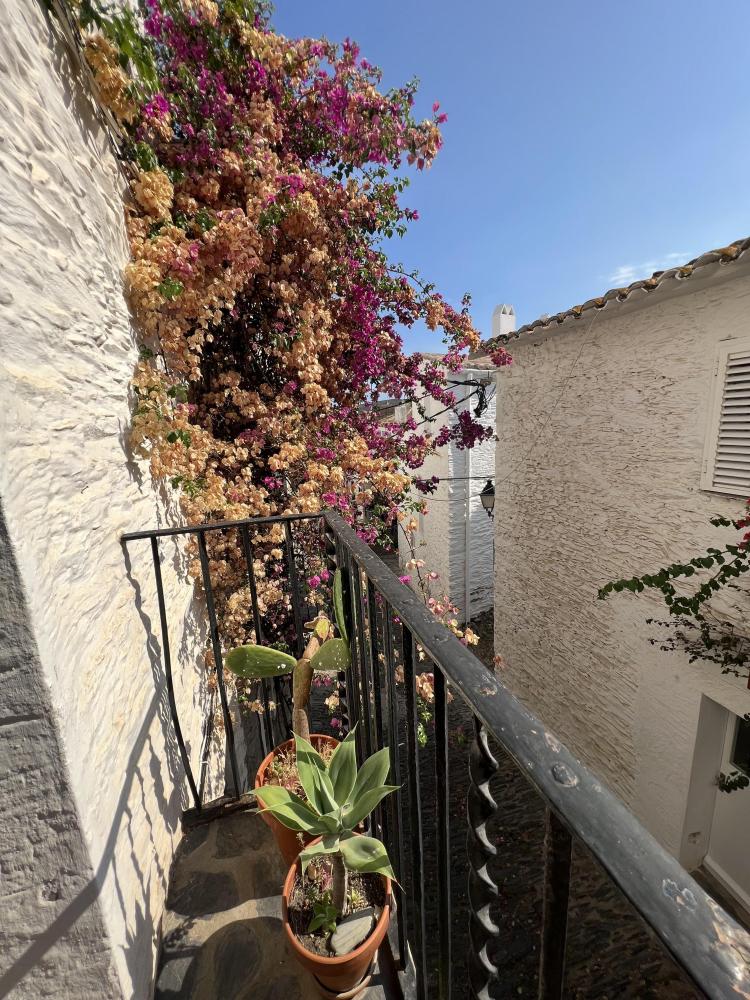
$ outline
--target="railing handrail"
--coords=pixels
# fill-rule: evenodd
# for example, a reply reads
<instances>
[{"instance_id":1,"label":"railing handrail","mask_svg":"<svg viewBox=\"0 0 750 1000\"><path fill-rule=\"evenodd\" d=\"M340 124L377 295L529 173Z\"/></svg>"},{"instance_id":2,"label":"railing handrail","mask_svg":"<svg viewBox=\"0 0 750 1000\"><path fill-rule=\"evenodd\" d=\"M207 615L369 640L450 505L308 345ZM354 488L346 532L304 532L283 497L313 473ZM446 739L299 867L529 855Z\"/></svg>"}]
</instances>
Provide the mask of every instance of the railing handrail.
<instances>
[{"instance_id":1,"label":"railing handrail","mask_svg":"<svg viewBox=\"0 0 750 1000\"><path fill-rule=\"evenodd\" d=\"M322 517L321 513L298 513L213 522L194 525L187 525L157 528L125 533L120 536L121 543L126 543L130 541L188 534L198 534L214 530L229 529L236 529L244 525L252 526L314 519Z\"/></svg>"},{"instance_id":2,"label":"railing handrail","mask_svg":"<svg viewBox=\"0 0 750 1000\"><path fill-rule=\"evenodd\" d=\"M643 826L624 804L539 721L476 656L437 620L411 588L405 586L337 512L324 511L323 518L398 617L479 720L508 753L548 805L570 831L589 851L687 974L710 998L741 997L750 995L750 935L717 904Z\"/></svg>"}]
</instances>

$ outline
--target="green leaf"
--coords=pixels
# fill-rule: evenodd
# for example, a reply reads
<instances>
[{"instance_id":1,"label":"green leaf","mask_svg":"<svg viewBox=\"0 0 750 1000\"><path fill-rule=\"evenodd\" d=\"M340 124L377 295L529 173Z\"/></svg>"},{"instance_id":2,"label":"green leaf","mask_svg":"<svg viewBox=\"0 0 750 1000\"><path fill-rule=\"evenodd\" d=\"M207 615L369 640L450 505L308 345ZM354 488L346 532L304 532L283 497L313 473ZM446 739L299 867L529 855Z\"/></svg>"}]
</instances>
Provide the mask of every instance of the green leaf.
<instances>
[{"instance_id":1,"label":"green leaf","mask_svg":"<svg viewBox=\"0 0 750 1000\"><path fill-rule=\"evenodd\" d=\"M336 811L338 807L334 795L332 783L322 758L310 743L302 737L295 735L297 769L299 778L308 800L314 810L322 816Z\"/></svg>"},{"instance_id":2,"label":"green leaf","mask_svg":"<svg viewBox=\"0 0 750 1000\"><path fill-rule=\"evenodd\" d=\"M299 857L301 868L301 873L304 874L309 864L314 858L334 853L340 850L342 845L342 841L353 835L346 833L341 838L338 834L324 835L318 843L307 846L300 853Z\"/></svg>"},{"instance_id":3,"label":"green leaf","mask_svg":"<svg viewBox=\"0 0 750 1000\"><path fill-rule=\"evenodd\" d=\"M280 786L268 785L258 789L255 793L259 805L263 807L261 811L270 813L286 827L296 832L302 832L314 835L321 835L329 832L329 824L322 822L321 818L297 795Z\"/></svg>"},{"instance_id":4,"label":"green leaf","mask_svg":"<svg viewBox=\"0 0 750 1000\"><path fill-rule=\"evenodd\" d=\"M135 146L135 157L138 164L143 171L152 171L158 169L158 160L154 151L146 142L140 141Z\"/></svg>"},{"instance_id":5,"label":"green leaf","mask_svg":"<svg viewBox=\"0 0 750 1000\"><path fill-rule=\"evenodd\" d=\"M309 663L314 670L342 671L348 668L351 662L350 648L347 641L340 638L334 638L326 641L314 655Z\"/></svg>"},{"instance_id":6,"label":"green leaf","mask_svg":"<svg viewBox=\"0 0 750 1000\"><path fill-rule=\"evenodd\" d=\"M346 868L362 873L367 872L378 873L396 879L385 847L378 839L362 836L354 836L349 839L341 841L340 848Z\"/></svg>"},{"instance_id":7,"label":"green leaf","mask_svg":"<svg viewBox=\"0 0 750 1000\"><path fill-rule=\"evenodd\" d=\"M385 796L398 790L399 786L382 785L378 787L370 789L357 798L352 798L349 808L344 811L342 819L343 825L349 829L353 829L368 816Z\"/></svg>"},{"instance_id":8,"label":"green leaf","mask_svg":"<svg viewBox=\"0 0 750 1000\"><path fill-rule=\"evenodd\" d=\"M335 928L336 924L336 917L338 912L335 907L327 906L324 909L317 913L311 920L308 926L308 932L312 933L321 928Z\"/></svg>"},{"instance_id":9,"label":"green leaf","mask_svg":"<svg viewBox=\"0 0 750 1000\"><path fill-rule=\"evenodd\" d=\"M341 569L340 568L335 571L333 583L332 594L334 615L340 636L343 640L348 640L348 635L344 610L343 578Z\"/></svg>"},{"instance_id":10,"label":"green leaf","mask_svg":"<svg viewBox=\"0 0 750 1000\"><path fill-rule=\"evenodd\" d=\"M216 224L216 222L205 210L201 209L194 215L194 221L203 231L207 231L213 228Z\"/></svg>"},{"instance_id":11,"label":"green leaf","mask_svg":"<svg viewBox=\"0 0 750 1000\"><path fill-rule=\"evenodd\" d=\"M368 758L358 772L349 801L354 802L370 790L384 785L387 776L390 769L390 756L388 748L383 748Z\"/></svg>"},{"instance_id":12,"label":"green leaf","mask_svg":"<svg viewBox=\"0 0 750 1000\"><path fill-rule=\"evenodd\" d=\"M337 805L344 806L353 788L357 773L356 752L356 746L354 740L356 725L343 741L338 744L328 764L328 774L333 787L334 797Z\"/></svg>"},{"instance_id":13,"label":"green leaf","mask_svg":"<svg viewBox=\"0 0 750 1000\"><path fill-rule=\"evenodd\" d=\"M182 291L184 286L179 280L167 277L156 286L161 295L168 301L174 300Z\"/></svg>"},{"instance_id":14,"label":"green leaf","mask_svg":"<svg viewBox=\"0 0 750 1000\"><path fill-rule=\"evenodd\" d=\"M245 678L258 678L278 676L292 672L296 666L296 660L290 655L270 647L248 644L236 648L227 653L224 659L225 666L238 676Z\"/></svg>"}]
</instances>

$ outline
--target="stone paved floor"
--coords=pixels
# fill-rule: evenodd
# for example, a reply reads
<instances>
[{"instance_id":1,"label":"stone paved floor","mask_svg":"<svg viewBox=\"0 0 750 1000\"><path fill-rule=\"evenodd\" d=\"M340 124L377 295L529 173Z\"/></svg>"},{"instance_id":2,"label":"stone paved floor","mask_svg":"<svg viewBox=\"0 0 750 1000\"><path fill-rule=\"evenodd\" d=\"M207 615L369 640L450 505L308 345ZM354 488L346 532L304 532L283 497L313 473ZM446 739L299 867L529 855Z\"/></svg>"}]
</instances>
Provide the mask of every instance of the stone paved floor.
<instances>
[{"instance_id":1,"label":"stone paved floor","mask_svg":"<svg viewBox=\"0 0 750 1000\"><path fill-rule=\"evenodd\" d=\"M286 871L267 825L253 811L235 813L186 832L173 864L169 894L162 926L162 945L154 1000L311 1000L320 996L312 978L300 968L287 946L282 927L280 891ZM377 970L363 1000L379 1000L397 996Z\"/></svg>"}]
</instances>

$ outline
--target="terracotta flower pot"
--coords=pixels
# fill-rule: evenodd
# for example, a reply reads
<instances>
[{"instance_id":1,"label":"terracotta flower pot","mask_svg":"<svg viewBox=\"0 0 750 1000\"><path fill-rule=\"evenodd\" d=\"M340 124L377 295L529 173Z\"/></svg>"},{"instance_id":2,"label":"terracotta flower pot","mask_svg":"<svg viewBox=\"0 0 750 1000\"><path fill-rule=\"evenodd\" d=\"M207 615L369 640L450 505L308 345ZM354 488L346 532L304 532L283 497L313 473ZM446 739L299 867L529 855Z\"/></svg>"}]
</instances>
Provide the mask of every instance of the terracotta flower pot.
<instances>
[{"instance_id":1,"label":"terracotta flower pot","mask_svg":"<svg viewBox=\"0 0 750 1000\"><path fill-rule=\"evenodd\" d=\"M290 926L288 903L299 868L299 860L295 859L288 872L282 892L282 921L287 939L297 961L318 980L319 984L336 997L342 994L357 996L356 988L364 979L387 932L390 920L391 906L391 880L382 875L385 885L385 901L382 912L373 930L366 940L353 951L346 955L338 957L323 957L304 948Z\"/></svg>"},{"instance_id":2,"label":"terracotta flower pot","mask_svg":"<svg viewBox=\"0 0 750 1000\"><path fill-rule=\"evenodd\" d=\"M297 858L301 849L313 839L310 835L298 834L284 826L273 816L269 813L261 813L261 817L273 832L277 845L286 864L291 865ZM254 786L256 790L262 788L266 783L266 774L275 754L294 748L294 739L281 744L265 757L257 771ZM310 741L316 750L320 751L322 747L328 745L334 747L339 743L334 737L316 734L310 736ZM265 808L261 795L257 795L256 799L260 808Z\"/></svg>"}]
</instances>

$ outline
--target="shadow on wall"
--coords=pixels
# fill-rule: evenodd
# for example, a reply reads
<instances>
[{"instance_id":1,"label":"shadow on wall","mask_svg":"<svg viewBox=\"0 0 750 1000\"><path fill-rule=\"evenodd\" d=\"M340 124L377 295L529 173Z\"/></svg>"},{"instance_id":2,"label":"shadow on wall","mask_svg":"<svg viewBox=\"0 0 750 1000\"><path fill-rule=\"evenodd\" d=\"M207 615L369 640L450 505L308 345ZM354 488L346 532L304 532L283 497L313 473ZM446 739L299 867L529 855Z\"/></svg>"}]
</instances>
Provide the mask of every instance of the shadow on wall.
<instances>
[{"instance_id":1,"label":"shadow on wall","mask_svg":"<svg viewBox=\"0 0 750 1000\"><path fill-rule=\"evenodd\" d=\"M108 836L102 852L101 860L91 879L81 891L0 978L0 998L5 997L12 989L20 984L34 966L38 964L44 956L73 926L76 922L98 899L103 882L111 866L117 883L117 876L114 854L123 819L130 816L128 801L135 783L142 780L139 760L150 742L149 731L157 711L158 695L154 694L129 758L125 781L122 786ZM145 933L153 935L154 922L147 920L140 907L135 926L128 934L126 956L132 952L135 959L143 956L142 938ZM133 967L127 961L135 982L142 976L142 968ZM145 898L148 894L148 886L142 882ZM121 902L125 911L124 901L121 895Z\"/></svg>"},{"instance_id":2,"label":"shadow on wall","mask_svg":"<svg viewBox=\"0 0 750 1000\"><path fill-rule=\"evenodd\" d=\"M190 552L184 538L175 537L159 540L162 574L171 567L177 581L187 581L189 600L181 622L175 621L172 604L166 603L171 638L179 636L177 648L170 644L173 673L177 687L181 678L187 678L192 688L190 706L182 706L188 717L203 716L199 752L196 758L191 732L183 730L183 736L201 799L217 797L224 793L223 778L217 771L219 757L223 757L224 751L221 735L212 724L216 713L216 691L202 656L209 644L208 619L204 596L195 585L190 566L197 555ZM156 690L163 692L159 712L167 749L169 774L175 788L185 786L185 775L171 720L161 648L155 636L153 622L144 611L141 586L134 577L129 552L123 546L126 575L135 593L134 602L146 634L146 647ZM129 441L129 428L123 428L120 438L130 479L142 490L157 491L158 500L155 510L157 528L170 527L184 522L176 494L162 481L157 482L144 478ZM194 803L184 796L183 807L191 807ZM153 525L133 524L132 529L149 528ZM197 773L196 759L200 758L200 773ZM165 578L165 601L169 583ZM179 708L180 692L175 692ZM145 540L135 544L149 546Z\"/></svg>"},{"instance_id":3,"label":"shadow on wall","mask_svg":"<svg viewBox=\"0 0 750 1000\"><path fill-rule=\"evenodd\" d=\"M129 830L133 817L129 803L133 792L139 788L140 813L138 822L145 822L149 829L166 827L172 835L176 832L182 810L189 805L182 766L169 710L160 644L155 635L151 619L144 609L140 584L132 575L129 553L124 549L126 576L135 593L134 603L146 636L145 649L153 676L154 692L132 747L125 770L125 780L121 788L99 864L84 888L0 978L0 999L16 987L97 900L106 877L111 872L126 928L125 958L132 981L150 989L152 970L144 970L142 957L156 950L161 913L152 913L147 907L152 896L150 880L141 867L141 860L132 849L129 858L142 891L133 914L129 913L126 895L121 886L117 871L116 846L122 831L134 842ZM190 603L183 627L183 635L198 635L202 632L194 600ZM160 865L158 855L154 852L148 863L155 863L161 887L160 898L166 894L169 873ZM166 758L161 757L154 745L151 734L152 725L158 717ZM150 814L147 803L150 796L157 802L159 815L156 819ZM203 670L198 698L204 697L207 686L207 676ZM170 786L168 791L164 779L165 765Z\"/></svg>"},{"instance_id":4,"label":"shadow on wall","mask_svg":"<svg viewBox=\"0 0 750 1000\"><path fill-rule=\"evenodd\" d=\"M98 866L84 886L0 977L0 997L5 997L37 967L50 950L68 934L79 919L98 901L104 881L111 869L128 930L125 951L127 964L134 982L144 981L146 972L150 986L151 970L143 970L143 956L151 951L155 944L155 929L160 916L145 911L146 901L151 898L149 880L142 871L137 857L131 852L132 867L140 881L142 905L137 904L134 919L129 919L127 904L119 884L116 857L116 845L121 832L127 829L132 819L129 803L135 790L140 787L140 799L144 804L143 815L151 830L155 824L145 805L145 784L151 788L159 809L159 828L165 823L176 829L181 807L178 763L170 740L171 726L163 708L163 684L160 673L160 649L151 631L149 618L140 611L147 633L147 650L154 674L155 689L135 739L124 770L125 778L121 788ZM12 549L3 528L2 532L4 572L5 583L15 592L9 595L15 607L27 618L21 584ZM59 746L51 707L41 675L41 667L36 663L34 696L46 723L54 733L54 744ZM163 780L162 763L153 745L150 731L158 715L167 748L167 766L173 786L171 793L166 792ZM30 676L37 653L29 629L25 657L26 669ZM56 778L56 793L73 802L64 769ZM66 851L48 843L53 861L68 855ZM158 876L166 890L167 872L157 867ZM60 870L57 874L62 885L71 873ZM52 754L54 749L41 743L43 754ZM110 996L106 984L102 982L102 996ZM42 774L48 768L45 760L41 765ZM4 524L0 507L0 528Z\"/></svg>"},{"instance_id":5,"label":"shadow on wall","mask_svg":"<svg viewBox=\"0 0 750 1000\"><path fill-rule=\"evenodd\" d=\"M0 978L0 998L4 997L19 984L57 942L68 933L79 918L97 901L104 881L111 869L127 930L125 957L134 984L144 980L143 956L156 949L156 930L162 915L145 911L146 901L151 898L149 880L142 870L137 856L131 851L132 868L139 880L142 904L136 903L135 915L130 916L118 876L115 850L121 831L127 829L133 817L129 804L132 792L139 786L144 819L151 830L155 825L147 807L146 785L159 806L158 826L167 825L172 832L176 830L182 808L187 805L182 768L169 714L163 674L160 645L153 633L151 620L142 607L140 585L131 577L129 557L125 553L127 576L136 593L135 604L146 631L146 650L153 674L155 690L132 747L125 770L125 775L99 864L89 882ZM151 726L158 717L167 754L164 762L156 751L151 736ZM168 873L159 865L158 856L154 855L163 896L167 889ZM172 788L167 792L163 778L163 762L165 763ZM147 760L149 776L144 775L144 764Z\"/></svg>"}]
</instances>

